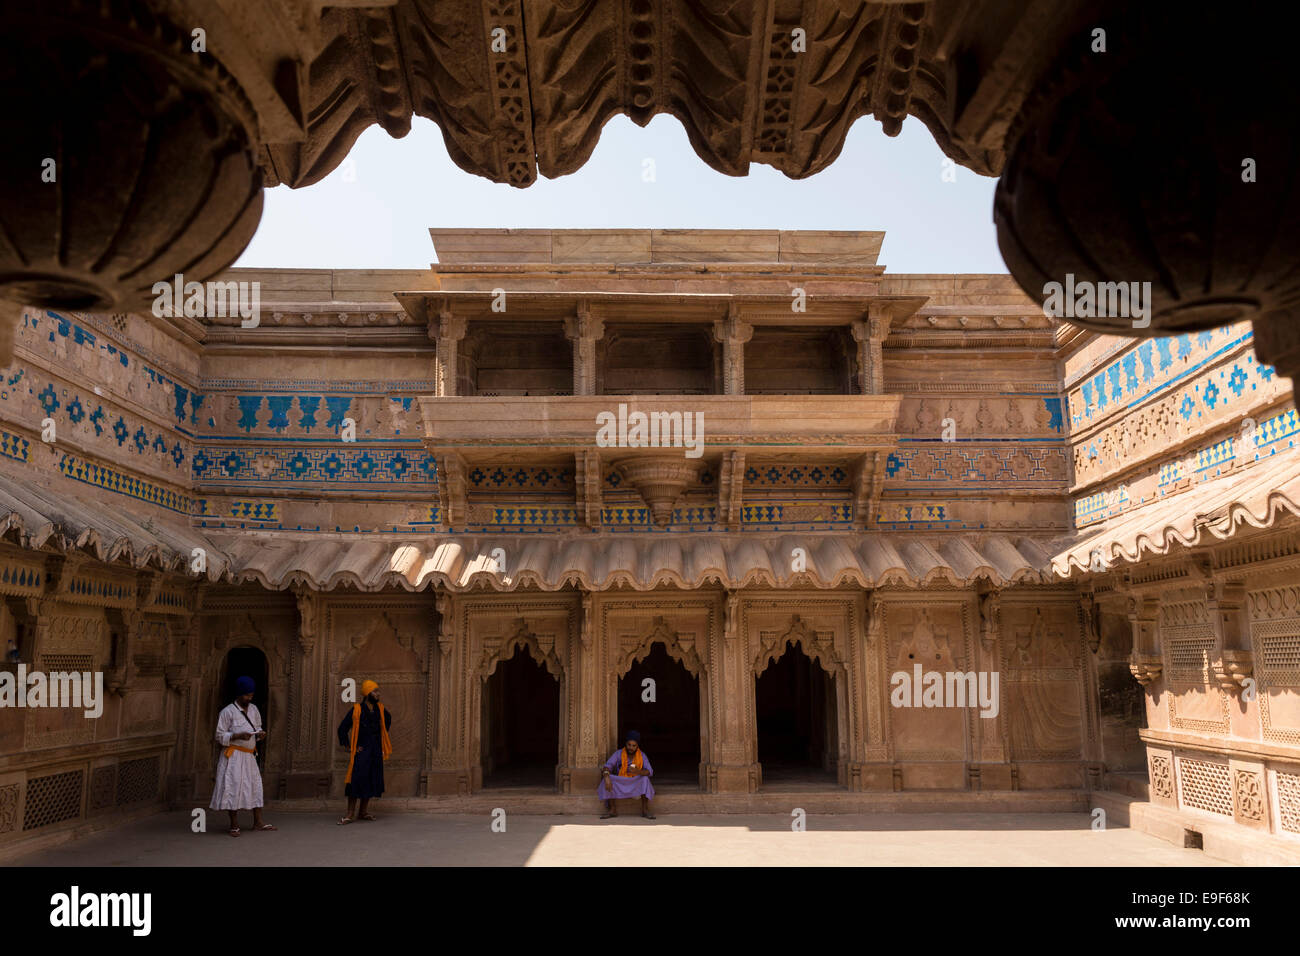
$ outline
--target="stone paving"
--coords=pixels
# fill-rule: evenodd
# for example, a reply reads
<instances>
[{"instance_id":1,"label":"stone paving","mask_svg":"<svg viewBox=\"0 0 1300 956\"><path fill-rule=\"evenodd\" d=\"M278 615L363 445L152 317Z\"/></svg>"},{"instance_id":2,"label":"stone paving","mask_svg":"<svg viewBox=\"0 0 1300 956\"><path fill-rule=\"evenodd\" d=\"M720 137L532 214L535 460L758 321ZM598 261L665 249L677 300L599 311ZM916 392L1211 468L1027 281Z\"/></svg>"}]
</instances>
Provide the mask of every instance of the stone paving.
<instances>
[{"instance_id":1,"label":"stone paving","mask_svg":"<svg viewBox=\"0 0 1300 956\"><path fill-rule=\"evenodd\" d=\"M280 827L277 833L245 832L233 839L224 830L225 815L209 812L207 833L192 833L190 812L162 813L67 844L12 860L9 865L102 866L213 866L236 865L353 866L361 850L374 865L435 866L445 865L530 866L606 865L614 858L645 865L714 866L1224 866L1228 864L1126 827L1092 831L1090 815L1082 813L973 814L890 813L808 815L805 832L793 832L789 815L696 814L660 815L654 822L630 815L607 821L583 817L517 814L506 816L506 833L491 831L491 816L377 812L379 820L337 827L338 814L267 811L267 820Z\"/></svg>"}]
</instances>

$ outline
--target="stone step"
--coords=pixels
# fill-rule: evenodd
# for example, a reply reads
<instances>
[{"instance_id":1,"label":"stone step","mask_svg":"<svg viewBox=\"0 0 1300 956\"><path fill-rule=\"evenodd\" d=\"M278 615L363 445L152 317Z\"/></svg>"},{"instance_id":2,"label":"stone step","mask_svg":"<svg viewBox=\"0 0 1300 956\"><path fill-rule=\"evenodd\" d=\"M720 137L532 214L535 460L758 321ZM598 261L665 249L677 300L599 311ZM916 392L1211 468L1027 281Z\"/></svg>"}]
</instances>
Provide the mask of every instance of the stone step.
<instances>
[{"instance_id":1,"label":"stone step","mask_svg":"<svg viewBox=\"0 0 1300 956\"><path fill-rule=\"evenodd\" d=\"M811 814L889 812L939 813L944 812L1001 813L1085 812L1090 808L1088 792L1080 790L1008 791L942 791L864 792L791 786L784 788L766 788L754 794L710 794L692 790L659 789L652 805L656 814L770 813L788 815L795 807ZM510 813L549 815L594 815L601 812L601 802L589 794L561 794L537 788L504 788L457 796L379 798L373 806L376 811L469 814L489 814L498 807ZM296 812L342 811L345 801L336 797L268 801L268 810ZM619 814L636 814L640 808L637 800L623 800L618 803Z\"/></svg>"},{"instance_id":2,"label":"stone step","mask_svg":"<svg viewBox=\"0 0 1300 956\"><path fill-rule=\"evenodd\" d=\"M1149 781L1145 772L1107 772L1105 779L1107 790L1127 795L1144 801L1149 800Z\"/></svg>"}]
</instances>

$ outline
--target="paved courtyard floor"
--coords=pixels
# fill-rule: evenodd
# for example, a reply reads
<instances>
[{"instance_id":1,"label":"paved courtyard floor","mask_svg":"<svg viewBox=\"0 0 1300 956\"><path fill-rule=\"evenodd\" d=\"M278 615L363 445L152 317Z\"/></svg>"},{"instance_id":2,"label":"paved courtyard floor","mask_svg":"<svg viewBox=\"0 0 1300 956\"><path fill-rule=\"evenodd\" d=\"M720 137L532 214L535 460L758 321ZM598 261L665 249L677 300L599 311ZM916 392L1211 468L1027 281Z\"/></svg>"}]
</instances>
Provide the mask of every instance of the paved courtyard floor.
<instances>
[{"instance_id":1,"label":"paved courtyard floor","mask_svg":"<svg viewBox=\"0 0 1300 956\"><path fill-rule=\"evenodd\" d=\"M381 812L377 821L336 826L337 814L267 811L267 820L280 827L277 833L245 832L235 839L224 831L225 815L209 812L207 833L192 833L189 812L162 813L11 861L9 865L100 866L221 866L226 865L345 866L354 864L362 850L371 865L428 866L563 866L606 865L613 858L663 866L1226 866L1224 862L1125 827L1091 830L1091 817L1085 813L965 814L896 813L808 815L804 832L793 832L788 815L661 815L654 821L628 816L612 819L513 814L505 819L506 832L492 832L490 816Z\"/></svg>"}]
</instances>

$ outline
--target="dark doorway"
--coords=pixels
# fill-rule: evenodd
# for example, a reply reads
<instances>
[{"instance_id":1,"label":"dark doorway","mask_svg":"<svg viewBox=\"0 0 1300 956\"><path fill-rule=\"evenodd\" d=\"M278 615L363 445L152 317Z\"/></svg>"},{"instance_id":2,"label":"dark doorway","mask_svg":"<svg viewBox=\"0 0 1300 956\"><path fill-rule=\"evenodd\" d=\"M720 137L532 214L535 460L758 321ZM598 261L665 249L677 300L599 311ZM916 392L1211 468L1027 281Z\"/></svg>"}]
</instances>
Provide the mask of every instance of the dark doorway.
<instances>
[{"instance_id":1,"label":"dark doorway","mask_svg":"<svg viewBox=\"0 0 1300 956\"><path fill-rule=\"evenodd\" d=\"M780 658L769 665L756 680L757 743L764 784L799 781L836 781L837 721L834 684L821 667L813 662L797 644L787 648Z\"/></svg>"},{"instance_id":2,"label":"dark doorway","mask_svg":"<svg viewBox=\"0 0 1300 956\"><path fill-rule=\"evenodd\" d=\"M642 734L642 744L654 770L653 782L657 788L665 784L698 787L701 751L699 680L668 654L662 642L656 642L644 660L636 662L618 682L618 735L636 729ZM652 685L655 700L645 700ZM654 680L654 685L645 684L646 679Z\"/></svg>"},{"instance_id":3,"label":"dark doorway","mask_svg":"<svg viewBox=\"0 0 1300 956\"><path fill-rule=\"evenodd\" d=\"M240 676L251 677L255 685L253 702L261 716L263 728L269 733L258 745L256 758L261 772L265 771L266 753L271 734L273 716L269 711L268 666L266 656L260 649L253 647L235 647L228 652L224 662L220 684L221 694L217 707L218 712L234 700L237 695L235 684Z\"/></svg>"},{"instance_id":4,"label":"dark doorway","mask_svg":"<svg viewBox=\"0 0 1300 956\"><path fill-rule=\"evenodd\" d=\"M527 649L520 645L511 658L500 663L485 685L483 699L482 743L484 787L554 787L559 751L559 681L531 657Z\"/></svg>"}]
</instances>

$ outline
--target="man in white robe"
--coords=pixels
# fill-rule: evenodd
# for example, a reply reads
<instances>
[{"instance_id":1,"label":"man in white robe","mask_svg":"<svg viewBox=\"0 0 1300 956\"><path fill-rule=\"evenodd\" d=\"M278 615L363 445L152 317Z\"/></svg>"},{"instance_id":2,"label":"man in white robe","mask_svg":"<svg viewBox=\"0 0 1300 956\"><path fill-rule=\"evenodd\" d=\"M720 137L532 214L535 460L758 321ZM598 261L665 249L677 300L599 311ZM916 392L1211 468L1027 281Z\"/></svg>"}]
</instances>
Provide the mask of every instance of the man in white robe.
<instances>
[{"instance_id":1,"label":"man in white robe","mask_svg":"<svg viewBox=\"0 0 1300 956\"><path fill-rule=\"evenodd\" d=\"M224 748L218 758L213 795L210 804L211 810L228 810L230 817L230 836L238 837L241 832L238 823L238 810L251 810L253 817L253 829L257 831L273 831L278 829L262 820L263 793L262 780L256 758L256 742L266 737L259 711L252 702L255 686L252 678L240 677L236 683L238 697L219 714L215 740Z\"/></svg>"}]
</instances>

